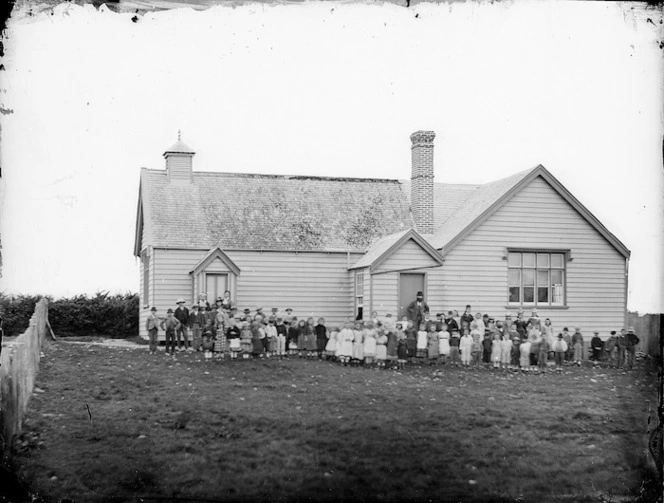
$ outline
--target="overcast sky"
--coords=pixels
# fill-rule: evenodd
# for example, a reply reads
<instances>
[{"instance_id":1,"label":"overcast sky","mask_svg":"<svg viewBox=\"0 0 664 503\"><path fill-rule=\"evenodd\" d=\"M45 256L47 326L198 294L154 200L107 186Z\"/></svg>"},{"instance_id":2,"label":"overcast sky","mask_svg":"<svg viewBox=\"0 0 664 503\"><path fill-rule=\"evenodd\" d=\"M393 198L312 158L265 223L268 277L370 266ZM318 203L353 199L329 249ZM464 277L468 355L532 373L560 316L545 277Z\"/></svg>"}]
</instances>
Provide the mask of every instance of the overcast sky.
<instances>
[{"instance_id":1,"label":"overcast sky","mask_svg":"<svg viewBox=\"0 0 664 503\"><path fill-rule=\"evenodd\" d=\"M196 150L194 170L403 178L410 176L410 133L419 129L434 129L436 182L483 183L543 164L631 250L628 308L647 312L663 312L664 182L662 163L664 65L659 43L663 38L661 15L638 4L563 2L417 4L409 9L395 4L308 2L301 4L221 6L198 12L187 8L134 16L68 4L32 16L20 11L9 22L0 101L14 113L2 116L2 208L0 224L4 264L0 290L9 293L47 293L56 296L84 293L138 291L139 276L133 248L140 167L164 168L163 153L182 129L182 140Z\"/></svg>"}]
</instances>

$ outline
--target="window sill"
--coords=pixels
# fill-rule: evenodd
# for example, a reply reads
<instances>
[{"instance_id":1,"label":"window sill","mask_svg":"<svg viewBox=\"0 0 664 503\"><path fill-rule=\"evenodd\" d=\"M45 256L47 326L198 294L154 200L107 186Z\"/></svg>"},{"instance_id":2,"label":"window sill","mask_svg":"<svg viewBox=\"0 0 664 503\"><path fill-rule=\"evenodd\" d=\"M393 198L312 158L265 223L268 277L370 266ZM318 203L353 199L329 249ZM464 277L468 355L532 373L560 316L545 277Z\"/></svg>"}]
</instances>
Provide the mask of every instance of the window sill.
<instances>
[{"instance_id":1,"label":"window sill","mask_svg":"<svg viewBox=\"0 0 664 503\"><path fill-rule=\"evenodd\" d=\"M536 305L532 304L524 305L512 304L514 305L509 305L505 306L505 309L509 309L513 310L517 309L530 310L534 309L541 310L565 310L569 309L569 306L544 305Z\"/></svg>"}]
</instances>

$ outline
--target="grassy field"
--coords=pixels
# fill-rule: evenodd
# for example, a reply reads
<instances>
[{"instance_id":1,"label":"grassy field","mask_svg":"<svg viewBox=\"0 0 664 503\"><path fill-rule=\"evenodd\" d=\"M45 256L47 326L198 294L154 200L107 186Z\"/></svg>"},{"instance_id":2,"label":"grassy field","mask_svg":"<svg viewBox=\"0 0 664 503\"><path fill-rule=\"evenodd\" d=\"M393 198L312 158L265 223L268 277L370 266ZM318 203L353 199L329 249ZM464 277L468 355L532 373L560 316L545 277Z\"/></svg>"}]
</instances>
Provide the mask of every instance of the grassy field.
<instances>
[{"instance_id":1,"label":"grassy field","mask_svg":"<svg viewBox=\"0 0 664 503\"><path fill-rule=\"evenodd\" d=\"M499 372L411 366L401 373L340 366L336 363L303 360L267 361L204 361L200 353L149 356L146 349L95 346L57 342L47 349L14 466L22 479L42 500L107 501L165 501L158 497L221 500L321 501L391 500L478 501L652 501L652 477L645 464L646 399L656 406L656 373L643 362L631 373L605 368L569 367L563 375L522 375Z\"/></svg>"}]
</instances>

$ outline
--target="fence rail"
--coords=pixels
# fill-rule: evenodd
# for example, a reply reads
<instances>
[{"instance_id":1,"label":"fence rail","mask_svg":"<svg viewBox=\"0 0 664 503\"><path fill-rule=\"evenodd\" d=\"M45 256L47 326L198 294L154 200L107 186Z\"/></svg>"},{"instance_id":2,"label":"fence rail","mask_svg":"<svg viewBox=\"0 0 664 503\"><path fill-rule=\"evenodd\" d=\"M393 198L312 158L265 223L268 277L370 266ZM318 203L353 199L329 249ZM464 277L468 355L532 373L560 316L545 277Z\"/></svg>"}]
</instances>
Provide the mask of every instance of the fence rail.
<instances>
[{"instance_id":1,"label":"fence rail","mask_svg":"<svg viewBox=\"0 0 664 503\"><path fill-rule=\"evenodd\" d=\"M46 337L48 313L48 303L46 299L41 299L37 304L29 326L24 333L20 335L14 340L6 342L3 346L0 359L0 454L4 460L11 454L14 441L21 432L23 418L26 413L29 399L32 394L39 366L42 344Z\"/></svg>"},{"instance_id":2,"label":"fence rail","mask_svg":"<svg viewBox=\"0 0 664 503\"><path fill-rule=\"evenodd\" d=\"M627 323L629 327L633 327L635 332L639 336L640 341L637 347L637 351L641 351L654 357L660 355L661 320L664 315L660 314L645 314L640 316L634 312L628 312L627 317Z\"/></svg>"}]
</instances>

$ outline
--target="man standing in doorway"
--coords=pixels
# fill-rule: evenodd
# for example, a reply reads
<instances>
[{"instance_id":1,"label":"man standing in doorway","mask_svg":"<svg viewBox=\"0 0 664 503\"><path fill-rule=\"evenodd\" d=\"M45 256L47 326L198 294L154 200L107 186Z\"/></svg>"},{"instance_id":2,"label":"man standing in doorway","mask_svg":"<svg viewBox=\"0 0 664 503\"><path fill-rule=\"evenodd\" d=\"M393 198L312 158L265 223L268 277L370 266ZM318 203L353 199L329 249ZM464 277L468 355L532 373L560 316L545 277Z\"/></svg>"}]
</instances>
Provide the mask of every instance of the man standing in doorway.
<instances>
[{"instance_id":1,"label":"man standing in doorway","mask_svg":"<svg viewBox=\"0 0 664 503\"><path fill-rule=\"evenodd\" d=\"M424 301L423 296L423 292L418 291L416 296L416 300L410 303L407 309L408 319L412 321L414 327L419 327L423 321L425 317L425 313L429 313L429 308L428 304Z\"/></svg>"}]
</instances>

